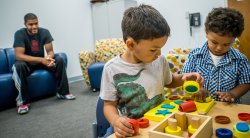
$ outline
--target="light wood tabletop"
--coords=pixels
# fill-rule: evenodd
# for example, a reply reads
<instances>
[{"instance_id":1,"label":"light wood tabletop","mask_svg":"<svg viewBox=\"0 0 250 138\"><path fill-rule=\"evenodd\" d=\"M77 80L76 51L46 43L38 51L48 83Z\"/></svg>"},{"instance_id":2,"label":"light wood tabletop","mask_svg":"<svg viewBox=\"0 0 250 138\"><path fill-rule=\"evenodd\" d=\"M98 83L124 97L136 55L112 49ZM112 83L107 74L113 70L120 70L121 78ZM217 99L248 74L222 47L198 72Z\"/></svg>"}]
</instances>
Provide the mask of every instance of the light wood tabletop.
<instances>
[{"instance_id":1,"label":"light wood tabletop","mask_svg":"<svg viewBox=\"0 0 250 138\"><path fill-rule=\"evenodd\" d=\"M215 130L218 128L227 128L231 130L233 130L233 126L238 122L242 122L242 121L238 119L238 113L240 113L245 112L250 113L250 105L238 104L231 104L223 102L215 102L214 106L212 108L207 114L207 116L211 116L213 119L213 138L216 138L215 134ZM139 130L139 134L135 136L131 137L132 138L148 138L148 130L149 130L157 124L159 122L150 121L150 126L147 128L141 129ZM232 121L228 124L220 124L216 123L214 118L218 115L223 115L228 116L231 120ZM115 135L113 134L108 138L115 138Z\"/></svg>"}]
</instances>

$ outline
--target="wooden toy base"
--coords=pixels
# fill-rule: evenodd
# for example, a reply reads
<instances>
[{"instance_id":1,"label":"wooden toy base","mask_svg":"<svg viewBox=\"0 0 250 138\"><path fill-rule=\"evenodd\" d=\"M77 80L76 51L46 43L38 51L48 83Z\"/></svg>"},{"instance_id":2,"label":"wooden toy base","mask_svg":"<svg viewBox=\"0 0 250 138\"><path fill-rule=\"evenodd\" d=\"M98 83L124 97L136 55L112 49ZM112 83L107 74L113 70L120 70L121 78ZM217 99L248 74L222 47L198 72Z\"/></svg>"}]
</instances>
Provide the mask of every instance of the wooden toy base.
<instances>
[{"instance_id":1,"label":"wooden toy base","mask_svg":"<svg viewBox=\"0 0 250 138\"><path fill-rule=\"evenodd\" d=\"M166 108L162 108L160 107L164 104L169 104L175 106L175 108L173 109L167 109L168 111L173 113L175 112L179 112L178 107L179 109L179 105L174 102L177 101L181 101L179 100L170 100L168 99L166 100L156 107L150 110L144 114L144 118L146 118L152 121L159 122L168 116L169 116L169 114L165 115L165 116L161 114L156 114L157 112L157 110L166 110ZM208 113L208 112L212 107L214 104L214 100L213 98L210 102L204 103L195 102L197 109L195 112L191 112L191 113L196 114L204 114Z\"/></svg>"},{"instance_id":2,"label":"wooden toy base","mask_svg":"<svg viewBox=\"0 0 250 138\"><path fill-rule=\"evenodd\" d=\"M190 138L211 138L212 134L213 136L212 118L213 117L201 115L197 115L188 113L185 113L185 117L187 118L187 124L185 125L189 125L191 121L191 118L196 117L200 118L200 122L201 124L198 128L192 135ZM182 136L177 136L165 133L164 130L168 125L168 119L171 118L175 118L175 113L173 113L171 114L160 122L149 131L149 138L184 138L188 136L187 131L183 131L183 132Z\"/></svg>"}]
</instances>

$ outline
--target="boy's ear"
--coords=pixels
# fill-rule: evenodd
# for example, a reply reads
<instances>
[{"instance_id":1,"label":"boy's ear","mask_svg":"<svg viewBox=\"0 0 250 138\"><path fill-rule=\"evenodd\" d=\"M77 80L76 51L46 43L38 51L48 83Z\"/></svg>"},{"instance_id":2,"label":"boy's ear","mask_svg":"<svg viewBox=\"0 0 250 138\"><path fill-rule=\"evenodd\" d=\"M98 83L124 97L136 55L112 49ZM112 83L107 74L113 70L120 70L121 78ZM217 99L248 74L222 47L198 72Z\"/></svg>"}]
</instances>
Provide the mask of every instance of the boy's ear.
<instances>
[{"instance_id":1,"label":"boy's ear","mask_svg":"<svg viewBox=\"0 0 250 138\"><path fill-rule=\"evenodd\" d=\"M133 42L135 42L133 38L129 37L128 37L125 43L126 43L128 49L133 49L135 45L135 43Z\"/></svg>"}]
</instances>

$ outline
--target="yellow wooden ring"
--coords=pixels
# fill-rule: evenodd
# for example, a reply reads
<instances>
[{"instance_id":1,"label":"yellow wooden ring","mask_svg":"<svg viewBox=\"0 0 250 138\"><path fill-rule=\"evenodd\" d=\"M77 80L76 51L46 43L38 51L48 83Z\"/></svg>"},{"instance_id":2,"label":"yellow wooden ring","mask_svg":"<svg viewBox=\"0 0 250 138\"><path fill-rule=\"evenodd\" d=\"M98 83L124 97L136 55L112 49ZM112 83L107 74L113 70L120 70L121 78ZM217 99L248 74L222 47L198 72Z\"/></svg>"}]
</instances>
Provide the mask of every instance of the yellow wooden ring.
<instances>
[{"instance_id":1,"label":"yellow wooden ring","mask_svg":"<svg viewBox=\"0 0 250 138\"><path fill-rule=\"evenodd\" d=\"M177 130L173 130L169 128L169 126L165 127L165 133L172 134L172 135L181 136L182 134L181 128L178 126L177 125Z\"/></svg>"},{"instance_id":2,"label":"yellow wooden ring","mask_svg":"<svg viewBox=\"0 0 250 138\"><path fill-rule=\"evenodd\" d=\"M188 127L188 131L190 134L194 134L197 129L192 127L190 124Z\"/></svg>"},{"instance_id":3,"label":"yellow wooden ring","mask_svg":"<svg viewBox=\"0 0 250 138\"><path fill-rule=\"evenodd\" d=\"M184 91L189 94L193 94L199 92L200 90L200 86L198 82L194 81L185 81L183 85Z\"/></svg>"}]
</instances>

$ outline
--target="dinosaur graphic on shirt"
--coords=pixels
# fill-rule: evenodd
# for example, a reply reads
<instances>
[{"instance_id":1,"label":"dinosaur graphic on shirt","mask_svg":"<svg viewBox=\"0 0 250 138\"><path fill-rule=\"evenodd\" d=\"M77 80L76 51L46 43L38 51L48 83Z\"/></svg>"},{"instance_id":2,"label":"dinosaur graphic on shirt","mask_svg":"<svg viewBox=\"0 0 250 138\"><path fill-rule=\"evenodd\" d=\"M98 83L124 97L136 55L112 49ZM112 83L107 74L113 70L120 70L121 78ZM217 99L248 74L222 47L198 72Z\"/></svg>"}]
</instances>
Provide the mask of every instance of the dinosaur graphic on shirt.
<instances>
[{"instance_id":1,"label":"dinosaur graphic on shirt","mask_svg":"<svg viewBox=\"0 0 250 138\"><path fill-rule=\"evenodd\" d=\"M142 68L139 72L134 75L129 75L125 73L120 73L113 76L115 88L116 86L118 93L119 100L118 98L118 107L121 113L124 115L128 116L129 118L133 118L137 119L142 117L147 111L153 108L159 104L163 101L163 98L161 94L156 96L151 99L148 98L145 89L142 85L139 84L134 82L136 80L140 77L143 70L146 70Z\"/></svg>"}]
</instances>

